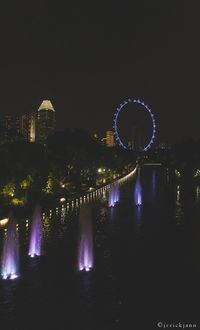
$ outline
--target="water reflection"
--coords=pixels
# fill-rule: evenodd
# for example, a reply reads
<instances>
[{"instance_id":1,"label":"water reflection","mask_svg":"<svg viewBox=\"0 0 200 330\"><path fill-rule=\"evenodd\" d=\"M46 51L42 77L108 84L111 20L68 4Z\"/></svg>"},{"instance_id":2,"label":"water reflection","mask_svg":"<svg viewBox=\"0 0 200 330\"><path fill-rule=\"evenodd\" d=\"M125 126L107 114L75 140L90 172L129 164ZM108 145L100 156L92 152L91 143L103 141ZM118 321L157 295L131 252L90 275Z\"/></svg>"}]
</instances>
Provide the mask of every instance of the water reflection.
<instances>
[{"instance_id":1,"label":"water reflection","mask_svg":"<svg viewBox=\"0 0 200 330\"><path fill-rule=\"evenodd\" d=\"M16 313L15 315L16 307L16 299L15 301L18 284L19 283L15 281L11 281L9 282L5 281L3 282L2 282L0 287L1 293L0 297L1 315L1 328L4 329L15 329L17 324L13 324L16 322Z\"/></svg>"},{"instance_id":2,"label":"water reflection","mask_svg":"<svg viewBox=\"0 0 200 330\"><path fill-rule=\"evenodd\" d=\"M180 185L177 185L176 194L176 205L175 210L176 224L179 225L181 224L181 221L183 217L183 213L181 201L180 190Z\"/></svg>"},{"instance_id":3,"label":"water reflection","mask_svg":"<svg viewBox=\"0 0 200 330\"><path fill-rule=\"evenodd\" d=\"M196 201L199 202L200 200L200 188L199 184L196 188Z\"/></svg>"},{"instance_id":4,"label":"water reflection","mask_svg":"<svg viewBox=\"0 0 200 330\"><path fill-rule=\"evenodd\" d=\"M116 213L116 208L110 208L109 211L109 215L110 223L114 222Z\"/></svg>"},{"instance_id":5,"label":"water reflection","mask_svg":"<svg viewBox=\"0 0 200 330\"><path fill-rule=\"evenodd\" d=\"M139 204L137 208L135 208L135 216L137 224L138 225L140 226L141 223L140 223L142 215L142 206L140 205Z\"/></svg>"},{"instance_id":6,"label":"water reflection","mask_svg":"<svg viewBox=\"0 0 200 330\"><path fill-rule=\"evenodd\" d=\"M47 215L45 216L44 216L43 220L44 236L44 242L47 243L48 243L50 237L51 227L50 223L50 219Z\"/></svg>"},{"instance_id":7,"label":"water reflection","mask_svg":"<svg viewBox=\"0 0 200 330\"><path fill-rule=\"evenodd\" d=\"M152 174L152 197L154 197L156 193L156 171L157 170L153 169Z\"/></svg>"},{"instance_id":8,"label":"water reflection","mask_svg":"<svg viewBox=\"0 0 200 330\"><path fill-rule=\"evenodd\" d=\"M176 201L179 205L180 203L180 185L177 185L176 199Z\"/></svg>"},{"instance_id":9,"label":"water reflection","mask_svg":"<svg viewBox=\"0 0 200 330\"><path fill-rule=\"evenodd\" d=\"M169 170L170 169L166 168L166 180L167 184L169 184L170 178L169 174Z\"/></svg>"},{"instance_id":10,"label":"water reflection","mask_svg":"<svg viewBox=\"0 0 200 330\"><path fill-rule=\"evenodd\" d=\"M66 208L64 207L62 207L61 212L61 223L64 223L65 222L66 212Z\"/></svg>"}]
</instances>

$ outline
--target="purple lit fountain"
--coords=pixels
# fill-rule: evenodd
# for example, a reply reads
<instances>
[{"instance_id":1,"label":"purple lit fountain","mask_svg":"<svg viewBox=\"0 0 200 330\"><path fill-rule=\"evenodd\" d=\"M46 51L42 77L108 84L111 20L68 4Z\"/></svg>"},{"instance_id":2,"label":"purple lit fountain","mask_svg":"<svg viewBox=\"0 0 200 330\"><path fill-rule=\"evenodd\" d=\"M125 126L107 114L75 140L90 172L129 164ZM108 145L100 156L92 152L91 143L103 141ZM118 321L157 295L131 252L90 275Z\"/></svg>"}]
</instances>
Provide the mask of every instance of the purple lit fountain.
<instances>
[{"instance_id":1,"label":"purple lit fountain","mask_svg":"<svg viewBox=\"0 0 200 330\"><path fill-rule=\"evenodd\" d=\"M84 205L80 208L79 219L79 235L78 256L78 270L81 271L86 271L86 272L90 271L93 267L93 243L92 222L92 216L91 209L88 205Z\"/></svg>"},{"instance_id":2,"label":"purple lit fountain","mask_svg":"<svg viewBox=\"0 0 200 330\"><path fill-rule=\"evenodd\" d=\"M29 250L28 255L33 258L34 257L39 256L41 255L42 237L43 226L42 225L42 216L41 207L38 205L36 205L32 220L31 233L29 245Z\"/></svg>"},{"instance_id":3,"label":"purple lit fountain","mask_svg":"<svg viewBox=\"0 0 200 330\"><path fill-rule=\"evenodd\" d=\"M110 207L114 207L115 205L119 200L119 187L117 183L114 183L111 187L109 191L108 200L108 206Z\"/></svg>"},{"instance_id":4,"label":"purple lit fountain","mask_svg":"<svg viewBox=\"0 0 200 330\"><path fill-rule=\"evenodd\" d=\"M134 191L134 201L136 206L138 206L142 205L142 191L141 184L139 178L137 178Z\"/></svg>"},{"instance_id":5,"label":"purple lit fountain","mask_svg":"<svg viewBox=\"0 0 200 330\"><path fill-rule=\"evenodd\" d=\"M19 275L18 270L19 272L19 244L18 233L16 227L16 223L14 219L12 214L10 214L9 217L9 221L7 229L7 233L5 234L3 246L3 250L1 264L1 274L3 279L9 279L11 280L16 279Z\"/></svg>"}]
</instances>

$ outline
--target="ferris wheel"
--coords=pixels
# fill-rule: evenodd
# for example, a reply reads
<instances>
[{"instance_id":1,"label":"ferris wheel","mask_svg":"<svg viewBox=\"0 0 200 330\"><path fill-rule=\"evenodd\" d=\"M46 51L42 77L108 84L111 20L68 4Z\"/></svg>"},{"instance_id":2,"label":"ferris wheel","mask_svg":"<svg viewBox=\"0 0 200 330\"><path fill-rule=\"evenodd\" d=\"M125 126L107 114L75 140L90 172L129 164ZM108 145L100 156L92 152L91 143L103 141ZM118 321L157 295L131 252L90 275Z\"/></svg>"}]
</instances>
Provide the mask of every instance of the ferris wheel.
<instances>
[{"instance_id":1,"label":"ferris wheel","mask_svg":"<svg viewBox=\"0 0 200 330\"><path fill-rule=\"evenodd\" d=\"M156 131L156 124L153 112L148 105L144 103L145 102L139 99L130 99L130 98L124 101L118 106L114 115L114 126L113 124L114 133L116 140L119 146L125 149L129 149L129 148L126 144L122 142L122 139L119 134L119 124L118 119L119 121L119 115L122 110L125 110L127 105L132 104L136 104L141 105L143 110L147 111L150 116L151 122L151 134L150 138L143 148L144 151L146 151L150 148L153 143L155 139Z\"/></svg>"}]
</instances>

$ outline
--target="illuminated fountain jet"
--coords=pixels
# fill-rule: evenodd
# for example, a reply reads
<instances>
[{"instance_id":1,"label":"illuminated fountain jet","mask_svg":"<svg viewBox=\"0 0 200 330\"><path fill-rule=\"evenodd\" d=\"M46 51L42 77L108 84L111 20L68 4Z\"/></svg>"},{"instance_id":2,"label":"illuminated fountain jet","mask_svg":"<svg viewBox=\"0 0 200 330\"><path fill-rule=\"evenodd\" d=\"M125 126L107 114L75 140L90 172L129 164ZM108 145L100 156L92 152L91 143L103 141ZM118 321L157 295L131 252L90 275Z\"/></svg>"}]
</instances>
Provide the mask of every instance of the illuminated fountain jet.
<instances>
[{"instance_id":1,"label":"illuminated fountain jet","mask_svg":"<svg viewBox=\"0 0 200 330\"><path fill-rule=\"evenodd\" d=\"M119 200L119 187L118 183L114 183L110 188L109 190L108 199L108 206L110 207L114 207L115 205Z\"/></svg>"},{"instance_id":2,"label":"illuminated fountain jet","mask_svg":"<svg viewBox=\"0 0 200 330\"><path fill-rule=\"evenodd\" d=\"M6 234L5 235L3 245L3 250L1 264L1 274L3 279L9 279L13 280L19 276L18 269L19 271L19 245L18 232L16 227L16 223L14 219L12 214L9 215L9 220Z\"/></svg>"},{"instance_id":3,"label":"illuminated fountain jet","mask_svg":"<svg viewBox=\"0 0 200 330\"><path fill-rule=\"evenodd\" d=\"M92 216L91 209L88 205L84 205L80 208L79 219L79 234L78 255L78 270L81 271L85 271L87 272L93 269L93 243L92 222Z\"/></svg>"},{"instance_id":4,"label":"illuminated fountain jet","mask_svg":"<svg viewBox=\"0 0 200 330\"><path fill-rule=\"evenodd\" d=\"M141 184L139 178L137 178L134 191L134 202L136 206L138 206L142 205L142 189Z\"/></svg>"},{"instance_id":5,"label":"illuminated fountain jet","mask_svg":"<svg viewBox=\"0 0 200 330\"><path fill-rule=\"evenodd\" d=\"M41 254L42 240L42 233L43 229L42 222L42 216L41 207L38 205L36 205L32 220L31 232L29 244L29 250L28 255L33 258L33 257L42 255Z\"/></svg>"}]
</instances>

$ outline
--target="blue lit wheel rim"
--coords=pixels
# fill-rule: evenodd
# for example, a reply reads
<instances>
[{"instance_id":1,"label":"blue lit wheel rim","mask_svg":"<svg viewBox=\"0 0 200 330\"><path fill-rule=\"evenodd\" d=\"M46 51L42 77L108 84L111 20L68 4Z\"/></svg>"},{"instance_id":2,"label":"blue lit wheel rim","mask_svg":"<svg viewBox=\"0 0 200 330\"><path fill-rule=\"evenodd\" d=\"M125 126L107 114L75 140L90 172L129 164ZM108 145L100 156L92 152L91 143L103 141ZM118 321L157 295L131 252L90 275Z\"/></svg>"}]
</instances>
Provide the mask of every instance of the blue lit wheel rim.
<instances>
[{"instance_id":1,"label":"blue lit wheel rim","mask_svg":"<svg viewBox=\"0 0 200 330\"><path fill-rule=\"evenodd\" d=\"M138 104L142 106L149 114L151 119L152 125L152 132L151 137L147 144L144 146L143 150L146 151L150 148L153 143L155 139L156 131L156 125L154 115L150 107L141 100L137 99L130 99L126 100L119 105L114 115L114 126L113 124L114 133L116 140L119 146L125 149L129 149L122 141L118 132L118 118L121 111L129 104Z\"/></svg>"}]
</instances>

